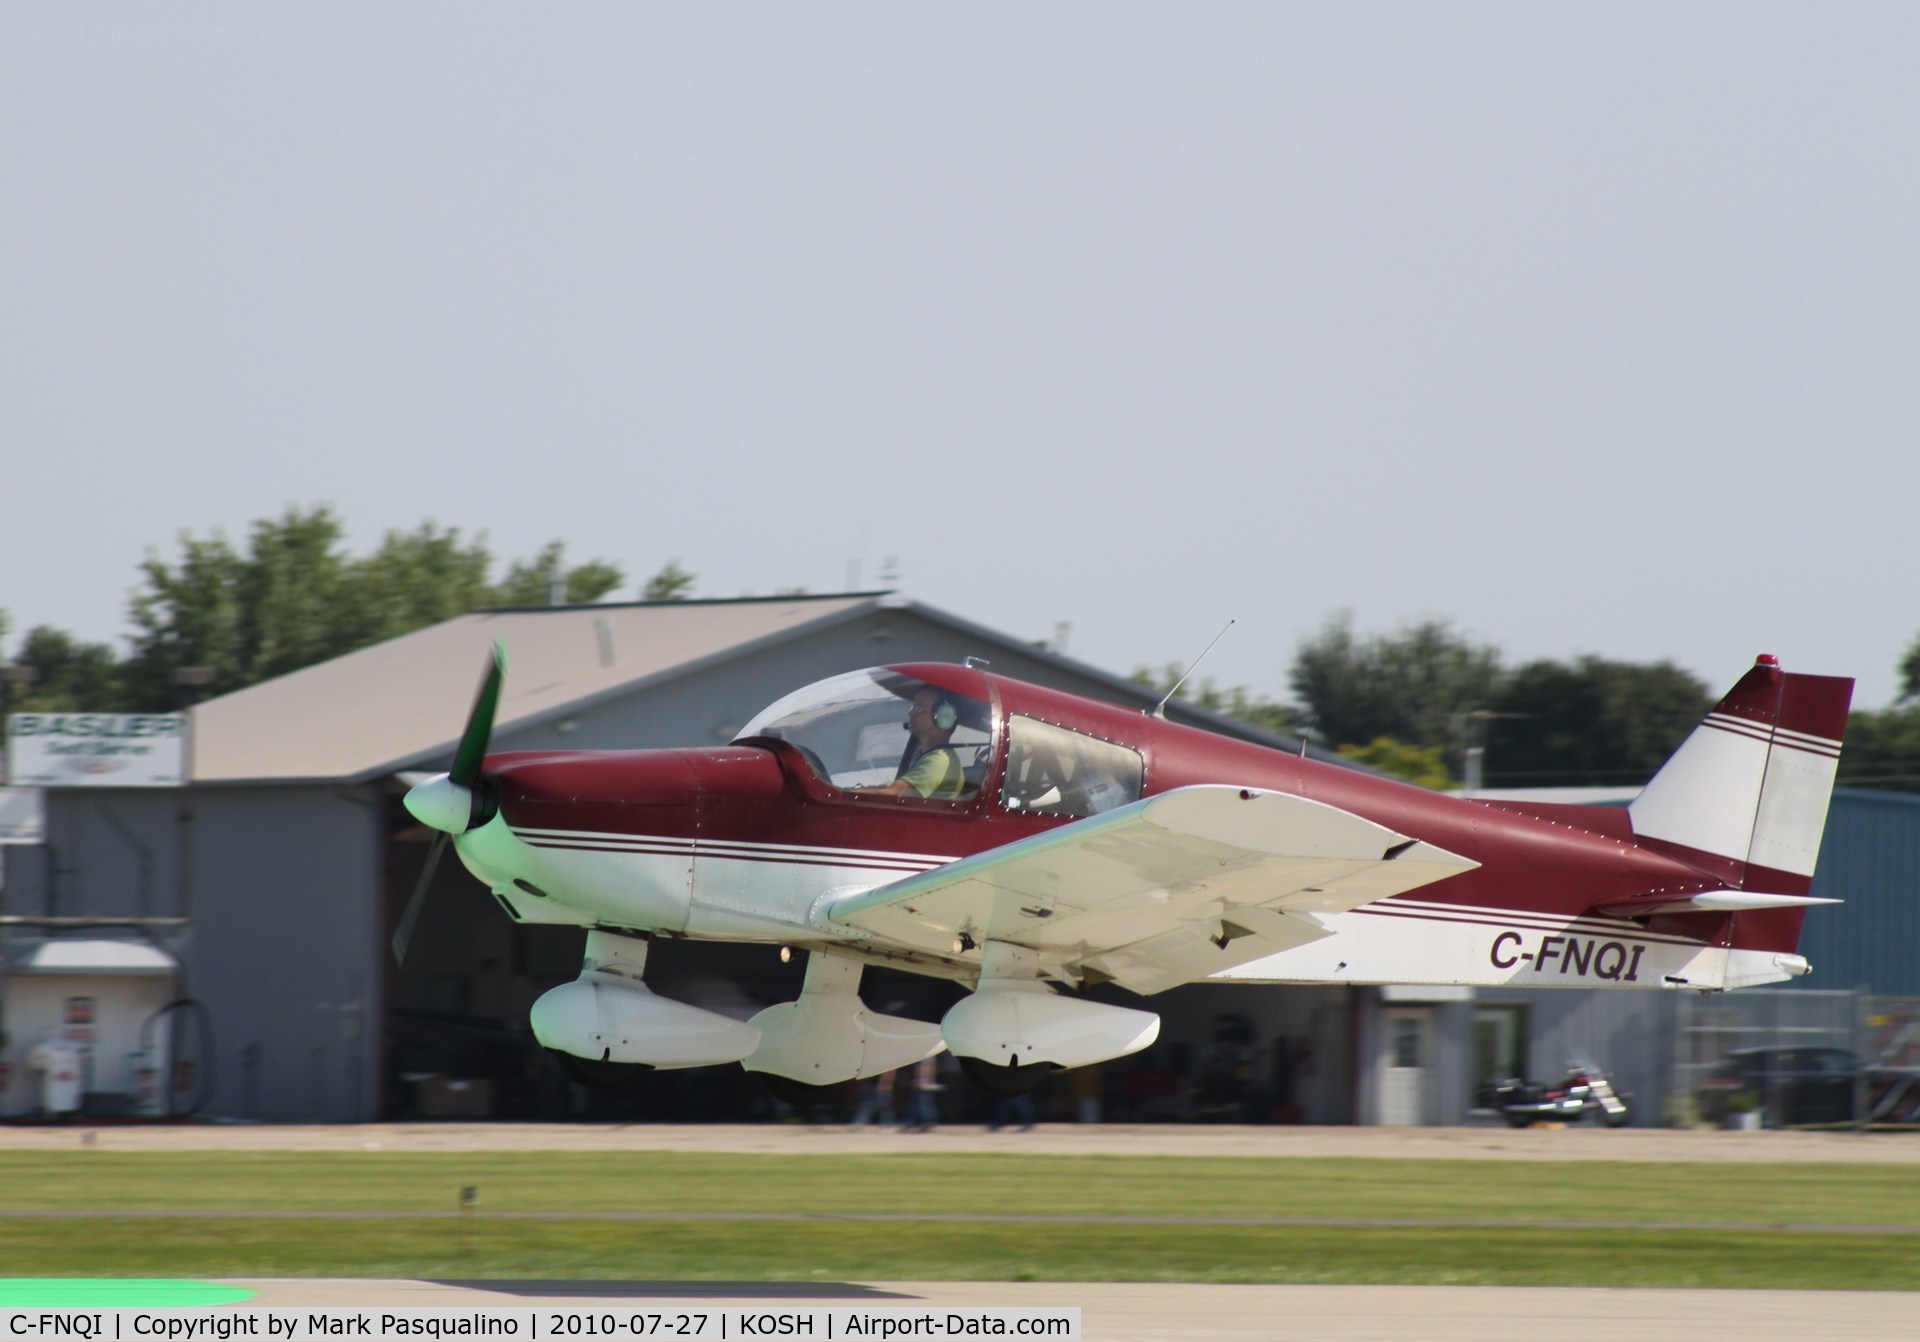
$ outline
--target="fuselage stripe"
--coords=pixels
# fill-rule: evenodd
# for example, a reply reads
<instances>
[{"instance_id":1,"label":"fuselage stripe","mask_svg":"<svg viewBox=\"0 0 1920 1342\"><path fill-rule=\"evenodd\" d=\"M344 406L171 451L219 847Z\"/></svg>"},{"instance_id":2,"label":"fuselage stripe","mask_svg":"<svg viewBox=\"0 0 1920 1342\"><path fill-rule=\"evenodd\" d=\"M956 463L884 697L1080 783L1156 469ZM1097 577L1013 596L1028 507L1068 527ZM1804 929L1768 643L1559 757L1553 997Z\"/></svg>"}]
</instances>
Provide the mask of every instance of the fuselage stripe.
<instances>
[{"instance_id":1,"label":"fuselage stripe","mask_svg":"<svg viewBox=\"0 0 1920 1342\"><path fill-rule=\"evenodd\" d=\"M682 859L690 863L697 861L735 861L753 864L814 866L869 871L901 876L917 874L929 868L847 858L814 857L805 855L777 856L769 854L743 855L700 852L691 847L669 848L575 842L528 841L530 846L551 851L572 852L602 852L651 857L655 856Z\"/></svg>"},{"instance_id":2,"label":"fuselage stripe","mask_svg":"<svg viewBox=\"0 0 1920 1342\"><path fill-rule=\"evenodd\" d=\"M1396 898L1387 903L1362 906L1358 911L1391 913L1403 909L1459 921L1557 930L1571 927L1588 932L1613 934L1627 927L1634 934L1657 938L1668 937L1685 944L1696 944L1694 940L1668 933L1648 933L1629 921L1582 914L1558 915L1532 910L1514 910L1413 901Z\"/></svg>"},{"instance_id":3,"label":"fuselage stripe","mask_svg":"<svg viewBox=\"0 0 1920 1342\"><path fill-rule=\"evenodd\" d=\"M891 865L922 864L928 867L943 865L953 860L950 856L882 850L853 849L791 844L769 844L697 837L676 837L532 828L513 829L516 836L529 843L555 843L578 842L604 847L618 845L643 845L658 849L678 848L707 855L736 856L803 856L887 862Z\"/></svg>"},{"instance_id":4,"label":"fuselage stripe","mask_svg":"<svg viewBox=\"0 0 1920 1342\"><path fill-rule=\"evenodd\" d=\"M1409 911L1398 911L1377 906L1364 906L1352 911L1356 913L1421 921L1451 923L1474 927L1508 927L1523 926L1531 930L1572 932L1630 942L1641 942L1709 949L1706 942L1646 932L1637 928L1628 932L1622 924L1596 926L1575 920L1543 924L1517 919L1487 918L1469 918Z\"/></svg>"}]
</instances>

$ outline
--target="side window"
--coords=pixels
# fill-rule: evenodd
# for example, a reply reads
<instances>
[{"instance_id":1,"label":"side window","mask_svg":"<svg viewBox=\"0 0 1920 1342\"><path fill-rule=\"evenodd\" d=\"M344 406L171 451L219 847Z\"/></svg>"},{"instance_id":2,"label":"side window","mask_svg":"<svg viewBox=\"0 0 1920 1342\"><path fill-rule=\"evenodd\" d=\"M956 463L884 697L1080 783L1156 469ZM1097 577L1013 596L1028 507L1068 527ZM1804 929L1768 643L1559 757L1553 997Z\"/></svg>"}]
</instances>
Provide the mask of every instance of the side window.
<instances>
[{"instance_id":1,"label":"side window","mask_svg":"<svg viewBox=\"0 0 1920 1342\"><path fill-rule=\"evenodd\" d=\"M1140 799L1144 766L1140 755L1132 749L1016 714L1008 720L1009 746L1001 801L1008 811L1079 817L1094 815Z\"/></svg>"}]
</instances>

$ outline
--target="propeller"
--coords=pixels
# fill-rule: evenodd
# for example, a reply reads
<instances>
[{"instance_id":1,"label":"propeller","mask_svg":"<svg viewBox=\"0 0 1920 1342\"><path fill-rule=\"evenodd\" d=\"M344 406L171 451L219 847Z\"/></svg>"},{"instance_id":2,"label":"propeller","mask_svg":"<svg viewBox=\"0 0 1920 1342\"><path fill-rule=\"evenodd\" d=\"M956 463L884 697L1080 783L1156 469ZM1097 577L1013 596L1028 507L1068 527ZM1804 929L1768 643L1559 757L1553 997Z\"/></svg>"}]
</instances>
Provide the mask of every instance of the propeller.
<instances>
[{"instance_id":1,"label":"propeller","mask_svg":"<svg viewBox=\"0 0 1920 1342\"><path fill-rule=\"evenodd\" d=\"M426 862L394 934L391 945L396 965L402 964L447 840L486 823L497 812L497 798L480 771L486 754L505 671L505 647L497 640L458 744L451 772L423 782L410 790L402 802L418 821L439 831L430 848Z\"/></svg>"}]
</instances>

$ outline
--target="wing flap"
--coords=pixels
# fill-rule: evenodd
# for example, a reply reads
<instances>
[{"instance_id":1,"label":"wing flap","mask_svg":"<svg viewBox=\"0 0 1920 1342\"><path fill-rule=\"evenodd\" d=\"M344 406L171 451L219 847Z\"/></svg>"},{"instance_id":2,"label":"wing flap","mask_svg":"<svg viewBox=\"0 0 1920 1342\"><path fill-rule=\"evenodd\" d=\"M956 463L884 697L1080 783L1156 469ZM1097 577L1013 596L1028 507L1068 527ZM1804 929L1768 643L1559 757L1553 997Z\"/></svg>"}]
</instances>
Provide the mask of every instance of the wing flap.
<instances>
[{"instance_id":1,"label":"wing flap","mask_svg":"<svg viewBox=\"0 0 1920 1342\"><path fill-rule=\"evenodd\" d=\"M1291 795L1217 786L1178 789L835 902L824 910L825 921L933 954L954 955L957 941L1007 941L1037 950L1057 967L1081 966L1143 992L1153 992L1328 935L1312 915L1344 911L1469 870L1477 864L1330 805Z\"/></svg>"}]
</instances>

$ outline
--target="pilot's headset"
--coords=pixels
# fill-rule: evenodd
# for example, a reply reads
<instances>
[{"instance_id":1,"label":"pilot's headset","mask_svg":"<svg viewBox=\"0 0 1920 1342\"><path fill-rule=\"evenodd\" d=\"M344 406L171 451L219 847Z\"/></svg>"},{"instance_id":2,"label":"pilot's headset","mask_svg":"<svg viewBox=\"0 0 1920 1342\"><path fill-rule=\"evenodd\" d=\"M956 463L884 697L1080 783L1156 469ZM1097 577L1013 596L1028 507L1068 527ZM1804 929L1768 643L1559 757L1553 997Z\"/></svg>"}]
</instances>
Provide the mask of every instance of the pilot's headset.
<instances>
[{"instance_id":1,"label":"pilot's headset","mask_svg":"<svg viewBox=\"0 0 1920 1342\"><path fill-rule=\"evenodd\" d=\"M940 697L931 708L931 716L936 728L942 731L948 731L956 726L959 716L958 710L951 700L945 697Z\"/></svg>"}]
</instances>

